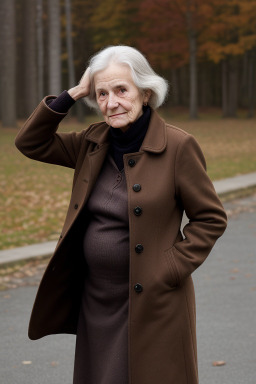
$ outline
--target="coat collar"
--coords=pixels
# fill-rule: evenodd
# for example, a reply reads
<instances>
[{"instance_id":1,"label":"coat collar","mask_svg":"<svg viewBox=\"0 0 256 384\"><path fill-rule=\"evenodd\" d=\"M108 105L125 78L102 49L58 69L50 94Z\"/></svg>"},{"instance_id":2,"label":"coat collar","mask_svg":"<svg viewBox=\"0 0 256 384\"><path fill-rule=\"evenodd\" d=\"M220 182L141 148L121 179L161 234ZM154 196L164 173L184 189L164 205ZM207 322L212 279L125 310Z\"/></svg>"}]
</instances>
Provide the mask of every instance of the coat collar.
<instances>
[{"instance_id":1,"label":"coat collar","mask_svg":"<svg viewBox=\"0 0 256 384\"><path fill-rule=\"evenodd\" d=\"M164 121L158 114L155 110L152 110L151 117L148 129L146 135L142 144L141 149L142 150L155 153L159 153L163 152L166 148L167 142L167 138L166 125Z\"/></svg>"},{"instance_id":2,"label":"coat collar","mask_svg":"<svg viewBox=\"0 0 256 384\"><path fill-rule=\"evenodd\" d=\"M164 151L166 147L167 141L166 125L164 121L158 114L155 110L151 110L151 117L148 129L145 137L141 146L141 150L155 153L160 153ZM99 145L107 144L109 142L108 138L109 134L109 126L104 122L100 122L90 126L86 133L86 138L90 141L95 143Z\"/></svg>"}]
</instances>

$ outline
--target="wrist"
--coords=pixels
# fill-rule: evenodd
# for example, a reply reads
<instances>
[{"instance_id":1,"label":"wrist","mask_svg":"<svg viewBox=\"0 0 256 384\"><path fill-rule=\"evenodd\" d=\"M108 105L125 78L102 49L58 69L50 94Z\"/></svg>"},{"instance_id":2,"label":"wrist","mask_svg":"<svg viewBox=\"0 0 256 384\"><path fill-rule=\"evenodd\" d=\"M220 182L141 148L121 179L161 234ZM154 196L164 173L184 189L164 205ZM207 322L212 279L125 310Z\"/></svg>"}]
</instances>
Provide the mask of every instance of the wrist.
<instances>
[{"instance_id":1,"label":"wrist","mask_svg":"<svg viewBox=\"0 0 256 384\"><path fill-rule=\"evenodd\" d=\"M47 101L48 106L53 110L56 112L61 113L67 113L68 111L72 106L75 102L75 101L69 94L65 89L57 98L50 100L49 99L49 104Z\"/></svg>"},{"instance_id":2,"label":"wrist","mask_svg":"<svg viewBox=\"0 0 256 384\"><path fill-rule=\"evenodd\" d=\"M79 91L78 87L74 87L72 88L67 91L69 94L75 101L82 97Z\"/></svg>"},{"instance_id":3,"label":"wrist","mask_svg":"<svg viewBox=\"0 0 256 384\"><path fill-rule=\"evenodd\" d=\"M68 90L69 95L75 100L75 101L81 98L85 97L89 95L89 91L84 87L82 87L79 85L76 86Z\"/></svg>"}]
</instances>

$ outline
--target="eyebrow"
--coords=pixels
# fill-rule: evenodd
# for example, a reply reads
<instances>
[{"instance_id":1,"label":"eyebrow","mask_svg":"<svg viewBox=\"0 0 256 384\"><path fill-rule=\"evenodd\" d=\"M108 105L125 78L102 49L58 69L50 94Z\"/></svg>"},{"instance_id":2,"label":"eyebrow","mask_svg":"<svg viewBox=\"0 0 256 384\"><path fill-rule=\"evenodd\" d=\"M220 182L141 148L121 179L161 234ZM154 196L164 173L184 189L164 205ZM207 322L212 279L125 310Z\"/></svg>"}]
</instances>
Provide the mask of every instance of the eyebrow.
<instances>
[{"instance_id":1,"label":"eyebrow","mask_svg":"<svg viewBox=\"0 0 256 384\"><path fill-rule=\"evenodd\" d=\"M120 83L116 85L112 88L116 89L123 88L127 88L128 86L128 84L124 83ZM98 92L105 91L106 89L102 87L98 88L97 87L96 92Z\"/></svg>"}]
</instances>

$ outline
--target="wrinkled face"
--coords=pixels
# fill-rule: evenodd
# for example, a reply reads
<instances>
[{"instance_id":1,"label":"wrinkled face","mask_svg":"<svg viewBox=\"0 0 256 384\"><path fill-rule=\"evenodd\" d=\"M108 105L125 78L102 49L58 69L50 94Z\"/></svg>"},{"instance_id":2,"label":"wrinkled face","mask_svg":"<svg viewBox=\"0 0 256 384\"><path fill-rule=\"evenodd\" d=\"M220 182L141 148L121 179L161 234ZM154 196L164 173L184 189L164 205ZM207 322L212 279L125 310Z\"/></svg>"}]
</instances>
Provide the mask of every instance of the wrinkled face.
<instances>
[{"instance_id":1,"label":"wrinkled face","mask_svg":"<svg viewBox=\"0 0 256 384\"><path fill-rule=\"evenodd\" d=\"M128 66L119 64L110 64L107 68L96 73L94 77L96 99L100 109L107 124L108 124L114 128L119 128L126 131L132 123L138 119L143 114L142 109L143 103L148 101L148 97L146 93L143 94L134 83L132 77L130 69Z\"/></svg>"}]
</instances>

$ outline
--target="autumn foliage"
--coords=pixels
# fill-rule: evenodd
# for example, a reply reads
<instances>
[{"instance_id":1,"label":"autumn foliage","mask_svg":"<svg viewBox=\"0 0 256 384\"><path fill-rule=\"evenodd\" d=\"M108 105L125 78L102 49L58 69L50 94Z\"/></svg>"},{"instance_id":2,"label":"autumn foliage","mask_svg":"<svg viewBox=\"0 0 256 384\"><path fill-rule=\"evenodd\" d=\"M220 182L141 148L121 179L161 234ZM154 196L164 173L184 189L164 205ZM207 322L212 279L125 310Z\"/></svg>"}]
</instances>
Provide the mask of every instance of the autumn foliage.
<instances>
[{"instance_id":1,"label":"autumn foliage","mask_svg":"<svg viewBox=\"0 0 256 384\"><path fill-rule=\"evenodd\" d=\"M243 81L242 104L247 105L252 112L255 107L256 78L255 69L256 43L256 0L156 0L112 0L105 2L98 0L89 21L92 32L92 44L95 51L108 44L130 44L139 48L147 57L156 69L161 71L171 80L171 73L178 78L174 81L179 82L178 77L182 68L187 67L190 84L188 90L180 89L179 92L189 92L192 115L196 116L197 97L198 93L206 94L206 90L200 91L200 71L198 65L204 68L203 72L213 68L219 79L220 85L218 90L212 85L214 94L220 92L216 99L215 104L222 102L223 116L235 116L238 103L239 82ZM208 76L215 75L210 72ZM243 75L238 74L242 71Z\"/></svg>"},{"instance_id":2,"label":"autumn foliage","mask_svg":"<svg viewBox=\"0 0 256 384\"><path fill-rule=\"evenodd\" d=\"M144 53L156 71L168 79L172 87L168 106L188 106L190 117L198 117L198 107L222 107L223 116L235 117L239 107L246 108L250 117L254 116L256 104L256 0L73 0L69 0L72 26L72 41L74 54L73 65L75 81L80 79L90 56L107 45L124 44L136 47ZM0 18L2 29L2 36L0 47L3 52L1 64L0 78L1 90L5 95L0 101L0 115L3 126L15 126L16 117L26 117L44 94L59 92L51 90L53 79L58 81L58 89L67 89L70 83L70 54L67 45L67 14L65 10L66 1L62 0L51 1L47 0L1 0L0 5ZM53 4L59 17L54 16L49 5ZM49 64L53 61L57 63L56 70ZM58 32L52 32L55 26Z\"/></svg>"}]
</instances>

